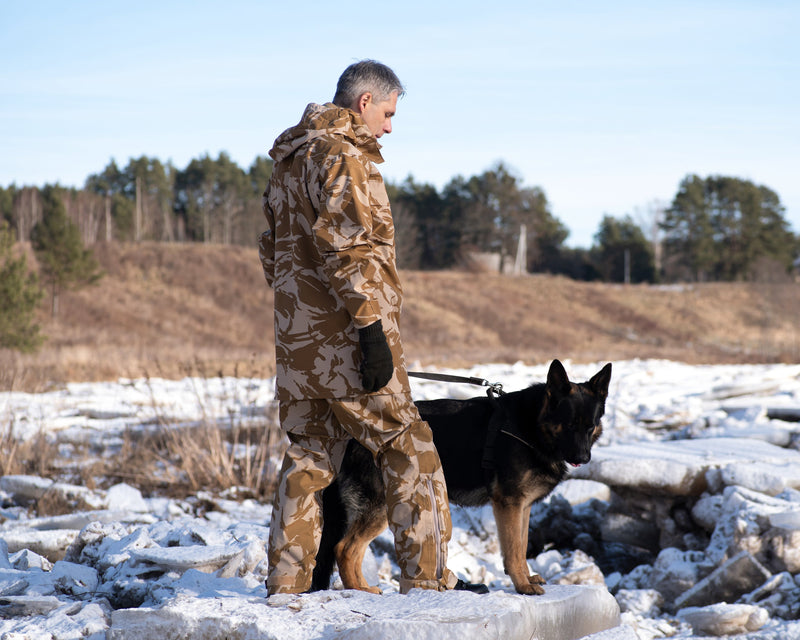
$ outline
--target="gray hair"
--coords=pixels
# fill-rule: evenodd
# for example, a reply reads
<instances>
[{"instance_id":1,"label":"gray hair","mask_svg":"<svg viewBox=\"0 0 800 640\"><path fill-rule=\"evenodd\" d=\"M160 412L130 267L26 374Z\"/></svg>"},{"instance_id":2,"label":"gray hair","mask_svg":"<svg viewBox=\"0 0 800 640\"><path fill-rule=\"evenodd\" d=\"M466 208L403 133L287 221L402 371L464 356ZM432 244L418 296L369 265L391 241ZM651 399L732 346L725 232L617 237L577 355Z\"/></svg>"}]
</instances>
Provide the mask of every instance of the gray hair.
<instances>
[{"instance_id":1,"label":"gray hair","mask_svg":"<svg viewBox=\"0 0 800 640\"><path fill-rule=\"evenodd\" d=\"M382 102L388 100L392 93L397 93L399 97L405 94L405 89L395 73L387 66L374 60L362 60L347 67L338 80L336 92L332 102L341 107L349 107L365 93L372 93L374 102Z\"/></svg>"}]
</instances>

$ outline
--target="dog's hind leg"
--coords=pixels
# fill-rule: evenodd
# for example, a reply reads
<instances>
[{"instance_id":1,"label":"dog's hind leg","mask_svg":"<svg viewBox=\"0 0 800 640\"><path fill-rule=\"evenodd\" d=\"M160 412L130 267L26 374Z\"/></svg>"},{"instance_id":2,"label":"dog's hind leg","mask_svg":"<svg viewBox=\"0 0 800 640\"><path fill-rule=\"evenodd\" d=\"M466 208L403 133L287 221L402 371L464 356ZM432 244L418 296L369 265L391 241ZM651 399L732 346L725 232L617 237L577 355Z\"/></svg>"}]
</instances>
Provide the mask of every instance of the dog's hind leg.
<instances>
[{"instance_id":1,"label":"dog's hind leg","mask_svg":"<svg viewBox=\"0 0 800 640\"><path fill-rule=\"evenodd\" d=\"M311 591L327 590L330 586L330 582L336 560L335 553L336 546L346 534L347 528L346 524L347 514L341 495L339 481L335 481L321 493L323 525L312 578Z\"/></svg>"},{"instance_id":2,"label":"dog's hind leg","mask_svg":"<svg viewBox=\"0 0 800 640\"><path fill-rule=\"evenodd\" d=\"M519 503L502 503L498 501L491 501L497 525L498 533L505 570L510 577L518 593L532 595L539 595L544 594L544 589L540 586L544 581L537 575L531 576L526 559L530 507Z\"/></svg>"},{"instance_id":3,"label":"dog's hind leg","mask_svg":"<svg viewBox=\"0 0 800 640\"><path fill-rule=\"evenodd\" d=\"M368 545L376 537L386 528L387 522L385 509L379 509L362 514L348 529L343 539L336 545L335 552L341 580L346 589L355 589L380 594L381 590L377 587L368 586L362 572L362 564Z\"/></svg>"}]
</instances>

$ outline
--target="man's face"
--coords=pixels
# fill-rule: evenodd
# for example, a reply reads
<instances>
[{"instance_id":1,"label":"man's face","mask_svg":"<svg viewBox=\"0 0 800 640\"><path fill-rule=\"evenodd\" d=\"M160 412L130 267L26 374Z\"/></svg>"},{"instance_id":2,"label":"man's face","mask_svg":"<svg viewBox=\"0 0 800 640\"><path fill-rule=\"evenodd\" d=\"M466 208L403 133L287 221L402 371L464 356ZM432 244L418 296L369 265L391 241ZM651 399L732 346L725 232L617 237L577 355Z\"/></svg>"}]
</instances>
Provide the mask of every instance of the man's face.
<instances>
[{"instance_id":1,"label":"man's face","mask_svg":"<svg viewBox=\"0 0 800 640\"><path fill-rule=\"evenodd\" d=\"M379 138L385 133L391 133L392 129L391 119L395 115L398 96L397 92L393 92L387 100L378 102L373 101L372 94L364 94L359 101L359 107L362 118L367 126L374 135Z\"/></svg>"}]
</instances>

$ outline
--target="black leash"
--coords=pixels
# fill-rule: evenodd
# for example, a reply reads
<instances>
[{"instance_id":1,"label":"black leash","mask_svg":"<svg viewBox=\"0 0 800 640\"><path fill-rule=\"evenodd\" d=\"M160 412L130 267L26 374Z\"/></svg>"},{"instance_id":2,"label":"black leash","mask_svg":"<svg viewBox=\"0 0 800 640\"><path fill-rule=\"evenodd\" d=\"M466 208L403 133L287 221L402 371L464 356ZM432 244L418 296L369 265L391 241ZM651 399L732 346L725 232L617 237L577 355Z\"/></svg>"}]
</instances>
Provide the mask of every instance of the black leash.
<instances>
[{"instance_id":1,"label":"black leash","mask_svg":"<svg viewBox=\"0 0 800 640\"><path fill-rule=\"evenodd\" d=\"M501 383L492 383L483 378L460 376L448 374L409 371L408 376L434 381L458 383L465 383L478 386L489 387L487 393L491 398L494 395L502 395L505 393Z\"/></svg>"}]
</instances>

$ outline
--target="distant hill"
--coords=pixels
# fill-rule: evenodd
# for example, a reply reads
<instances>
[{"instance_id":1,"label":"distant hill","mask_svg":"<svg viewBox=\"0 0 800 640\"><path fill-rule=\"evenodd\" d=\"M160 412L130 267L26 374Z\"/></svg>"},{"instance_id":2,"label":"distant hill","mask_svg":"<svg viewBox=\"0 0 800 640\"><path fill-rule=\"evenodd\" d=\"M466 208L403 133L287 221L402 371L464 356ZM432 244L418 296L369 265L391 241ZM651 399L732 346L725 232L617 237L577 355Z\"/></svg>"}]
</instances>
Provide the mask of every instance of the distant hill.
<instances>
[{"instance_id":1,"label":"distant hill","mask_svg":"<svg viewBox=\"0 0 800 640\"><path fill-rule=\"evenodd\" d=\"M408 363L458 367L484 362L546 362L554 358L588 362L641 358L670 359L693 363L731 363L797 361L800 357L800 284L717 283L674 286L630 286L577 282L561 277L534 275L518 277L450 271L402 273L405 295L402 329ZM107 244L94 245L94 251L106 274L97 286L62 295L60 316L53 322L43 309L40 321L48 340L39 354L28 356L0 351L0 387L37 390L68 381L93 381L123 377L235 374L273 376L272 293L265 284L256 249L194 244Z\"/></svg>"}]
</instances>

